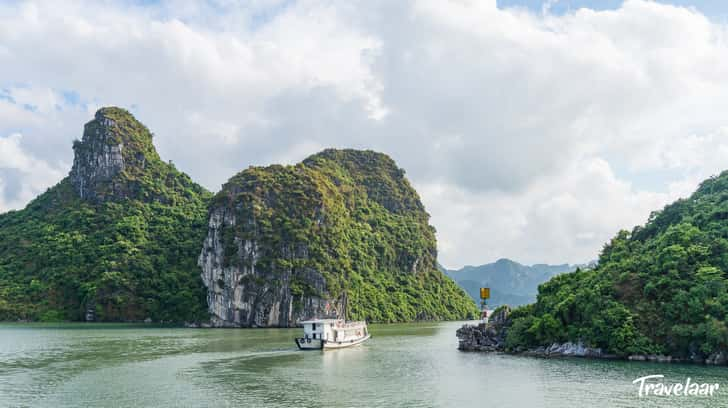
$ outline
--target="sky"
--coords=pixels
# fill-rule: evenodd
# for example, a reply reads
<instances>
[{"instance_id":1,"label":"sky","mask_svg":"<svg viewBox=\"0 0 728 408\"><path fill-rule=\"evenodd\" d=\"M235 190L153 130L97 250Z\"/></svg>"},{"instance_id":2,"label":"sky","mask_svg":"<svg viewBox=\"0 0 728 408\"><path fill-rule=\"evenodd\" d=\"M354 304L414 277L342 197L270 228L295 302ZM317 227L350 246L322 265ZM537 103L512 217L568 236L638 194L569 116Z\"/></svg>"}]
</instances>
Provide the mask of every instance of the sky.
<instances>
[{"instance_id":1,"label":"sky","mask_svg":"<svg viewBox=\"0 0 728 408\"><path fill-rule=\"evenodd\" d=\"M644 223L651 212L694 191L700 181L728 167L728 2L689 1L657 2L640 0L612 1L377 0L343 2L277 0L177 2L136 0L128 2L11 1L0 4L0 211L20 208L67 175L73 160L71 144L98 107L112 105L127 108L152 130L159 153L213 192L234 174L252 165L296 162L326 147L371 149L387 153L397 161L417 189L437 231L440 262L448 268L482 264L506 257L524 263L581 263L596 259L603 245L620 230Z\"/></svg>"},{"instance_id":2,"label":"sky","mask_svg":"<svg viewBox=\"0 0 728 408\"><path fill-rule=\"evenodd\" d=\"M615 10L620 8L623 3L623 0L553 0L549 1L539 0L498 0L497 5L502 8L508 8L519 7L542 13L546 10L553 14L563 14L583 8L595 10ZM660 4L679 6L694 9L712 20L725 22L728 18L728 2L717 0L656 0Z\"/></svg>"}]
</instances>

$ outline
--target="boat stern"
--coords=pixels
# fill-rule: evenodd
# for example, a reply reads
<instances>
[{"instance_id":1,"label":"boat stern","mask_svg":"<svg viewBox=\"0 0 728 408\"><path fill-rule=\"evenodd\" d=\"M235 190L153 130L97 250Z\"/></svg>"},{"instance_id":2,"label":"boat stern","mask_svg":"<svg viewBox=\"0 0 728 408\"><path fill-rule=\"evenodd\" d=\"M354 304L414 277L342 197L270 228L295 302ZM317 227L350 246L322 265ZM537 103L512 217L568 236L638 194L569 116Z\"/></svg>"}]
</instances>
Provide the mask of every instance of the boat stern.
<instances>
[{"instance_id":1,"label":"boat stern","mask_svg":"<svg viewBox=\"0 0 728 408\"><path fill-rule=\"evenodd\" d=\"M300 337L295 339L296 344L300 350L319 350L323 349L323 341L320 339L313 339L309 337Z\"/></svg>"}]
</instances>

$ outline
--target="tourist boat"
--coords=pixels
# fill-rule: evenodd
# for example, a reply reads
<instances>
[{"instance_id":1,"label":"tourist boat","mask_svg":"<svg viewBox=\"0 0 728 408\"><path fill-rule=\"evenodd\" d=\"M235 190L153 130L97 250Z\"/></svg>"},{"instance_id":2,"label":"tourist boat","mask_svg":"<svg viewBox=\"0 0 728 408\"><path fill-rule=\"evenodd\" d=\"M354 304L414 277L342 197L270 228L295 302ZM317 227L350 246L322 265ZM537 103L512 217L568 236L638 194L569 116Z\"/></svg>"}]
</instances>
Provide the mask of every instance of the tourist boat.
<instances>
[{"instance_id":1,"label":"tourist boat","mask_svg":"<svg viewBox=\"0 0 728 408\"><path fill-rule=\"evenodd\" d=\"M347 322L341 319L314 319L301 322L304 329L304 336L294 339L300 350L317 350L343 348L360 344L370 338L366 323L363 321L357 321Z\"/></svg>"}]
</instances>

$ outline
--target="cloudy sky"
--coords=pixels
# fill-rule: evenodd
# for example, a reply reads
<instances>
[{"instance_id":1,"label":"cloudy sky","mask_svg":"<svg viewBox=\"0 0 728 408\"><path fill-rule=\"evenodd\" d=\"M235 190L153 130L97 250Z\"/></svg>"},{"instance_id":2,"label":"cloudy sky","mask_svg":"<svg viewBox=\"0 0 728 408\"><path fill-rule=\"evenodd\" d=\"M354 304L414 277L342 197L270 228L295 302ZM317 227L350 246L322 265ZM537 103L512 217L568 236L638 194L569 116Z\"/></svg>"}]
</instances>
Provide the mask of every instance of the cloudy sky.
<instances>
[{"instance_id":1,"label":"cloudy sky","mask_svg":"<svg viewBox=\"0 0 728 408\"><path fill-rule=\"evenodd\" d=\"M68 174L72 161L71 144L99 106L116 105L129 109L154 132L159 153L214 192L233 174L251 165L294 163L325 147L369 148L388 153L404 168L420 193L438 231L441 263L451 268L508 257L524 263L575 263L595 259L604 242L620 229L643 223L650 211L693 191L700 180L728 168L728 3L715 1L591 1L481 0L365 1L359 2L254 0L239 4L228 1L136 2L4 2L0 7L0 211L18 208Z\"/></svg>"}]
</instances>

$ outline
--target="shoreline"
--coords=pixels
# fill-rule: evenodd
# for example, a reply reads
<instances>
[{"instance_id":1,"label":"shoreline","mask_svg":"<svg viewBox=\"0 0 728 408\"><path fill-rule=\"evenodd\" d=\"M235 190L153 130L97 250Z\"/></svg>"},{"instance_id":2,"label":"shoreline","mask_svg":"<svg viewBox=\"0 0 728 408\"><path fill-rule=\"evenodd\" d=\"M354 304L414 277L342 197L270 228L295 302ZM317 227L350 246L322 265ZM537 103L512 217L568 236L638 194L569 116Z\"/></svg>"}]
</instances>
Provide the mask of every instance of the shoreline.
<instances>
[{"instance_id":1,"label":"shoreline","mask_svg":"<svg viewBox=\"0 0 728 408\"><path fill-rule=\"evenodd\" d=\"M551 354L540 352L535 349L517 352L511 352L503 350L486 351L480 350L466 350L458 349L458 351L466 353L480 353L505 355L515 357L546 359L572 359L595 360L637 362L663 364L674 364L716 366L728 366L728 363L720 363L708 362L708 359L694 360L662 355L631 355L624 357L615 355L589 356L562 354Z\"/></svg>"},{"instance_id":2,"label":"shoreline","mask_svg":"<svg viewBox=\"0 0 728 408\"><path fill-rule=\"evenodd\" d=\"M60 324L69 325L106 325L110 326L119 325L127 325L157 327L184 328L193 329L287 329L302 328L302 325L284 326L244 326L222 325L215 325L209 322L172 322L136 321L71 321L67 320L53 321L19 320L0 320L0 324L15 325L56 325ZM382 325L421 324L432 323L448 323L465 322L471 320L454 319L456 320L422 320L395 322L387 322L367 321L367 324Z\"/></svg>"},{"instance_id":3,"label":"shoreline","mask_svg":"<svg viewBox=\"0 0 728 408\"><path fill-rule=\"evenodd\" d=\"M465 353L477 353L496 354L519 357L546 359L574 359L597 360L636 362L644 362L664 364L678 364L695 365L718 366L726 366L727 364L719 364L707 362L707 359L694 361L694 360L662 355L630 355L625 357L611 354L607 354L599 356L593 355L582 355L554 353L551 354L535 349L513 352L502 350L477 350L471 349L467 350L458 348L458 350Z\"/></svg>"},{"instance_id":4,"label":"shoreline","mask_svg":"<svg viewBox=\"0 0 728 408\"><path fill-rule=\"evenodd\" d=\"M514 356L529 357L549 359L554 358L574 358L598 360L626 361L635 362L648 362L666 364L681 364L719 366L728 366L728 352L717 352L707 356L696 355L686 358L666 355L646 354L637 354L623 356L604 352L601 348L595 348L586 346L581 342L554 343L549 346L542 346L525 350L507 351L504 346L505 338L502 331L496 329L493 325L481 323L477 325L464 325L455 333L459 340L458 350L464 352L496 353Z\"/></svg>"}]
</instances>

